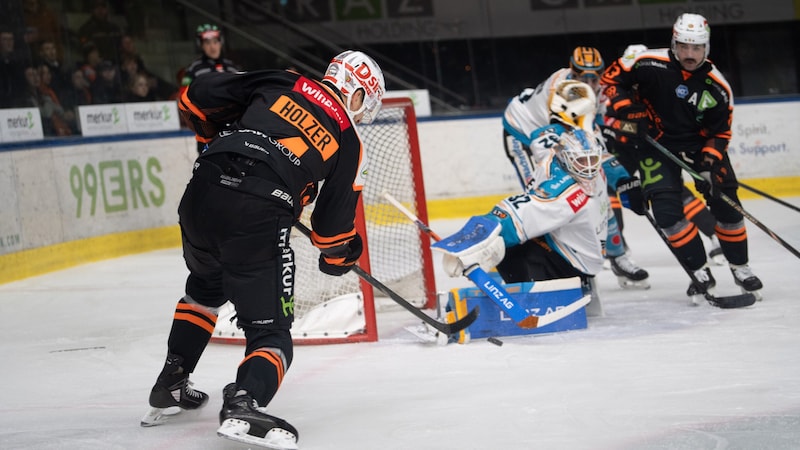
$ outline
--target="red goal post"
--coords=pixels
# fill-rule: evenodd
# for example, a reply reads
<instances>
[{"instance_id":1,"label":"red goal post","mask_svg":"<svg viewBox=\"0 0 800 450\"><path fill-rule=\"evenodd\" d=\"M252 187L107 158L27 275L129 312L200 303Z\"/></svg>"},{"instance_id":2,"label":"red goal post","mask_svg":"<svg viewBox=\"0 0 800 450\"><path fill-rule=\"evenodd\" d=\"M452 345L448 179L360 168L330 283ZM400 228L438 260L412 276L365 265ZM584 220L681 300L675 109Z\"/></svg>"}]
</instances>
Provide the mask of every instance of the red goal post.
<instances>
[{"instance_id":1,"label":"red goal post","mask_svg":"<svg viewBox=\"0 0 800 450\"><path fill-rule=\"evenodd\" d=\"M371 124L358 126L368 162L366 179L356 217L356 227L364 242L364 250L359 262L360 267L411 303L421 308L434 308L436 303L436 290L429 238L384 198L383 193L389 192L427 224L428 219L420 155L420 149L413 103L409 98L384 99L379 114ZM295 254L295 320L292 330L294 344L319 344L376 341L378 337L376 313L394 309L395 304L352 272L340 277L327 276L318 270L318 251L305 236L294 230L291 236L291 244ZM220 312L212 342L244 344L244 333L236 327L234 308L228 302ZM307 225L313 204L302 213L301 221Z\"/></svg>"}]
</instances>

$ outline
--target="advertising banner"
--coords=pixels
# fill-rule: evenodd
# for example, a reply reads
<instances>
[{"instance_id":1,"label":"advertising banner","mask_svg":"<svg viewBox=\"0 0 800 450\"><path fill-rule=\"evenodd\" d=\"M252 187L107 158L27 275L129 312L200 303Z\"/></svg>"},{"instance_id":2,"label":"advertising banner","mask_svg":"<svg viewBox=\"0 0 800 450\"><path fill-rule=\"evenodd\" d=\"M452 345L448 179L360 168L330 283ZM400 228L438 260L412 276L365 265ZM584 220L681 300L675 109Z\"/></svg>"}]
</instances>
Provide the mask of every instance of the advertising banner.
<instances>
[{"instance_id":1,"label":"advertising banner","mask_svg":"<svg viewBox=\"0 0 800 450\"><path fill-rule=\"evenodd\" d=\"M38 108L15 108L13 109L0 109L0 142L14 142L40 140L43 139L43 132L41 116Z\"/></svg>"},{"instance_id":2,"label":"advertising banner","mask_svg":"<svg viewBox=\"0 0 800 450\"><path fill-rule=\"evenodd\" d=\"M125 103L125 114L129 133L148 132L167 131L178 130L180 126L178 115L177 103L174 101L157 101L159 102Z\"/></svg>"},{"instance_id":3,"label":"advertising banner","mask_svg":"<svg viewBox=\"0 0 800 450\"><path fill-rule=\"evenodd\" d=\"M104 105L87 105L78 107L78 111L82 134L84 136L95 136L123 134L128 132L127 122L125 114L125 109L123 104L106 104Z\"/></svg>"}]
</instances>

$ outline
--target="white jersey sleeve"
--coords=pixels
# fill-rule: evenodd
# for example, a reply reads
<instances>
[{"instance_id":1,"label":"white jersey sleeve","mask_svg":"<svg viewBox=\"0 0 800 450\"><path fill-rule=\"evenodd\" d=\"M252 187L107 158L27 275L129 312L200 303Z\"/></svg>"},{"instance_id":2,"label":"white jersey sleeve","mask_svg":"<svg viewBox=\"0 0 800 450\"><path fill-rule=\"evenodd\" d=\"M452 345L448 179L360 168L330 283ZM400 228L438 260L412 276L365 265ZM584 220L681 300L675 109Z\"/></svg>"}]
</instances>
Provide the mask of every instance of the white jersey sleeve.
<instances>
[{"instance_id":1,"label":"white jersey sleeve","mask_svg":"<svg viewBox=\"0 0 800 450\"><path fill-rule=\"evenodd\" d=\"M532 140L531 133L536 130L550 123L549 104L551 95L555 85L560 81L566 79L571 69L559 69L535 88L527 88L511 100L504 111L503 120L504 128L513 136L524 144L529 146Z\"/></svg>"},{"instance_id":2,"label":"white jersey sleeve","mask_svg":"<svg viewBox=\"0 0 800 450\"><path fill-rule=\"evenodd\" d=\"M540 183L531 192L506 198L495 207L492 214L500 218L503 225L502 235L507 244L515 245L540 236L559 254L580 272L595 276L602 269L604 257L601 242L606 238L607 230L608 199L603 185L598 190L598 195L591 197L576 183L574 179L553 160L552 155L537 168ZM605 181L601 177L597 177L596 182L604 185Z\"/></svg>"}]
</instances>

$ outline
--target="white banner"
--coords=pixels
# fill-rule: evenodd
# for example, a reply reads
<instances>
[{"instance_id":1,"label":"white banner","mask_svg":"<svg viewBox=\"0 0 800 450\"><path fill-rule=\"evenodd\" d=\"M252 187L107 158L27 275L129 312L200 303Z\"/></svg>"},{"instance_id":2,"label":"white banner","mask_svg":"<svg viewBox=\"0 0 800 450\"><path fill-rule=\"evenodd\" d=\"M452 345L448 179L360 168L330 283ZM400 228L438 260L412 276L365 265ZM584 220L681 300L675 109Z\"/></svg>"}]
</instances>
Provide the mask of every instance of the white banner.
<instances>
[{"instance_id":1,"label":"white banner","mask_svg":"<svg viewBox=\"0 0 800 450\"><path fill-rule=\"evenodd\" d=\"M16 108L14 109L0 109L0 142L13 142L39 140L43 139L43 132L41 116L38 108Z\"/></svg>"},{"instance_id":2,"label":"white banner","mask_svg":"<svg viewBox=\"0 0 800 450\"><path fill-rule=\"evenodd\" d=\"M104 105L87 105L78 107L78 111L81 127L82 136L95 136L121 134L128 133L127 121L125 115L125 109L123 104L106 104Z\"/></svg>"},{"instance_id":3,"label":"white banner","mask_svg":"<svg viewBox=\"0 0 800 450\"><path fill-rule=\"evenodd\" d=\"M128 103L124 105L127 123L128 131L130 133L179 130L180 126L178 115L177 103L174 101L160 101L157 102Z\"/></svg>"}]
</instances>

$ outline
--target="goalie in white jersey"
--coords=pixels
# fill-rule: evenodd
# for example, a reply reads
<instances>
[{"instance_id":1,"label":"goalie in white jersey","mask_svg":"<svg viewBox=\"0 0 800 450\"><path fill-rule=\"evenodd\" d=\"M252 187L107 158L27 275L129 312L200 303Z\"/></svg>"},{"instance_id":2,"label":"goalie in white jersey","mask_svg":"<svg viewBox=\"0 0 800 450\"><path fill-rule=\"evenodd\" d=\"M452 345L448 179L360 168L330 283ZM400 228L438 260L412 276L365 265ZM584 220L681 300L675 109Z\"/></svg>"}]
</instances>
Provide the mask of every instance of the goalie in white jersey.
<instances>
[{"instance_id":1,"label":"goalie in white jersey","mask_svg":"<svg viewBox=\"0 0 800 450\"><path fill-rule=\"evenodd\" d=\"M470 227L480 223L493 231L487 236L443 256L443 269L451 276L460 276L465 269L477 264L487 271L495 266L506 283L580 277L586 287L591 286L593 277L602 269L604 259L603 242L606 238L608 218L613 215L606 190L606 182L601 168L603 151L602 142L594 132L555 124L540 130L539 137L531 144L541 159L535 168L535 180L524 193L504 199L487 214L474 217L458 233L470 237Z\"/></svg>"},{"instance_id":2,"label":"goalie in white jersey","mask_svg":"<svg viewBox=\"0 0 800 450\"><path fill-rule=\"evenodd\" d=\"M532 145L541 127L556 122L598 133L602 117L602 102L597 101L597 93L600 89L599 80L605 65L596 49L588 47L577 47L570 60L570 67L558 70L536 88L528 88L510 101L503 115L504 143L506 154L516 171L521 185L525 188L535 179L534 172L536 163L542 159ZM648 273L628 258L621 232L621 216L609 218L607 242L607 254L612 270L617 277L620 285L625 288L649 288ZM633 179L611 153L604 151L603 170L617 174L609 178L608 185L612 193L624 190ZM629 199L633 202L642 201L639 197Z\"/></svg>"}]
</instances>

